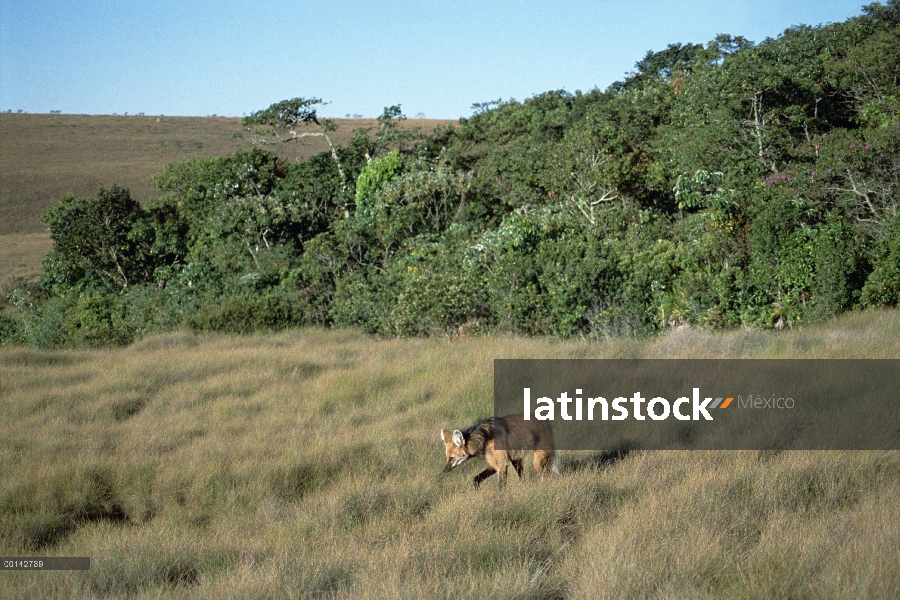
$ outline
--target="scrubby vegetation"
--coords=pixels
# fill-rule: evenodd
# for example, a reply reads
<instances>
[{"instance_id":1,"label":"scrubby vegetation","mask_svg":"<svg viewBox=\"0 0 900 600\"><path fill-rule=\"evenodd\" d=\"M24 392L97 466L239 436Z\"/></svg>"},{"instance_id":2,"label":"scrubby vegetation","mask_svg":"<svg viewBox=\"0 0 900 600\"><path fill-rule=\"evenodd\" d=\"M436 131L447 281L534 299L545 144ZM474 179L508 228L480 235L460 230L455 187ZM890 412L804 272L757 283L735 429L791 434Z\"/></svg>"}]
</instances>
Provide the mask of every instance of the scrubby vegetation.
<instances>
[{"instance_id":1,"label":"scrubby vegetation","mask_svg":"<svg viewBox=\"0 0 900 600\"><path fill-rule=\"evenodd\" d=\"M388 107L376 127L297 165L257 148L225 158L193 159L168 166L154 181L162 195L140 207L124 189L112 188L91 199L68 196L44 215L56 246L45 259L41 288L16 290L0 318L0 340L48 346L113 344L186 325L198 330L267 330L307 324L349 326L390 336L489 331L597 337L647 332L685 323L709 328L794 326L859 307L895 305L900 295L900 4L888 0L843 23L796 27L758 44L723 34L706 44L675 44L644 57L624 81L587 93L549 92L524 100L478 104L472 117L426 136L399 129L400 107ZM301 125L329 140L330 124L315 117L316 98L280 102L245 119L245 125L272 128L252 136L257 143L302 140Z\"/></svg>"},{"instance_id":2,"label":"scrubby vegetation","mask_svg":"<svg viewBox=\"0 0 900 600\"><path fill-rule=\"evenodd\" d=\"M470 480L484 465L479 459L443 475L444 451L438 429L464 426L491 412L493 358L896 358L900 352L900 311L870 311L798 331L673 332L654 339L595 342L527 337L488 336L466 339L380 339L354 332L310 328L253 337L179 332L150 337L126 348L61 350L0 347L0 556L90 556L90 571L0 572L0 596L14 598L455 598L470 595L491 598L897 598L900 593L900 457L897 452L698 451L607 453L560 452L562 475L541 481L529 471L500 490L494 477L476 491Z\"/></svg>"}]
</instances>

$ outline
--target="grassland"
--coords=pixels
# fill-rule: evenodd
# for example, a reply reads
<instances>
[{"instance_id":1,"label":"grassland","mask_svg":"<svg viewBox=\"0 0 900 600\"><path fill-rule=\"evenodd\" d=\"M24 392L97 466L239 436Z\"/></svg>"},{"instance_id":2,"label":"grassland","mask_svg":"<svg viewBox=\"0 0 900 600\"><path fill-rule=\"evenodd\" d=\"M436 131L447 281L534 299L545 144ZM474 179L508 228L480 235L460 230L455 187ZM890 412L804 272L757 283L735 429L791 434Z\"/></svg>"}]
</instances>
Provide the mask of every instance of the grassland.
<instances>
[{"instance_id":1,"label":"grassland","mask_svg":"<svg viewBox=\"0 0 900 600\"><path fill-rule=\"evenodd\" d=\"M564 452L560 477L512 481L503 491L490 479L476 492L470 481L481 465L466 465L444 476L439 428L465 425L491 411L493 358L676 357L897 358L900 354L900 311L856 314L801 331L708 333L687 330L650 340L615 340L604 343L499 337L464 339L376 339L354 333L308 329L267 336L236 337L175 334L150 338L123 349L64 351L2 348L0 356L0 555L90 555L93 567L87 572L0 572L0 597L260 598L325 596L342 598L503 597L544 598L894 598L900 596L900 458L896 452L633 452L621 458Z\"/></svg>"},{"instance_id":2,"label":"grassland","mask_svg":"<svg viewBox=\"0 0 900 600\"><path fill-rule=\"evenodd\" d=\"M36 280L40 272L42 256L48 252L53 245L48 233L12 233L0 235L0 294L6 294L16 282Z\"/></svg>"},{"instance_id":3,"label":"grassland","mask_svg":"<svg viewBox=\"0 0 900 600\"><path fill-rule=\"evenodd\" d=\"M39 215L67 193L91 197L99 190L114 184L129 189L136 200L143 202L157 194L150 179L168 163L192 157L224 156L250 147L249 137L234 137L243 133L239 118L210 117L106 116L0 113L0 288L14 276L33 280L39 272L40 257L50 249L51 243L45 227L38 220ZM287 161L308 157L328 149L325 139L310 137L301 144L283 144L271 149ZM375 126L375 119L336 119L338 130L332 135L336 144L345 144L357 128ZM451 121L409 119L400 125L405 128L421 127L425 133Z\"/></svg>"}]
</instances>

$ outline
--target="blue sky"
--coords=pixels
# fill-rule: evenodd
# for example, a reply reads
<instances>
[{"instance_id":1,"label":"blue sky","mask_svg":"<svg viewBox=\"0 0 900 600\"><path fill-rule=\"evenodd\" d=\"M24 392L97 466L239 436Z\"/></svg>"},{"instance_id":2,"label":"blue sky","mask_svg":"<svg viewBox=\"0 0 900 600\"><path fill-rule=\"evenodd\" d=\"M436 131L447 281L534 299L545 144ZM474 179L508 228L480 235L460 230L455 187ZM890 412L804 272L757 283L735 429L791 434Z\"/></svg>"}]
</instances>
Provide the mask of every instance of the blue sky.
<instances>
[{"instance_id":1,"label":"blue sky","mask_svg":"<svg viewBox=\"0 0 900 600\"><path fill-rule=\"evenodd\" d=\"M720 33L740 34L756 43L793 25L842 21L861 12L861 0L668 0L583 0L551 1L515 0L269 1L158 0L154 1L0 0L0 110L95 114L242 115L294 96L319 97L331 102L319 114L336 117L352 114L375 117L387 106L399 103L410 118L421 112L430 118L455 118L472 115L471 104L501 98L521 99L549 90L587 91L620 80L648 50L661 50L671 43L705 43Z\"/></svg>"}]
</instances>

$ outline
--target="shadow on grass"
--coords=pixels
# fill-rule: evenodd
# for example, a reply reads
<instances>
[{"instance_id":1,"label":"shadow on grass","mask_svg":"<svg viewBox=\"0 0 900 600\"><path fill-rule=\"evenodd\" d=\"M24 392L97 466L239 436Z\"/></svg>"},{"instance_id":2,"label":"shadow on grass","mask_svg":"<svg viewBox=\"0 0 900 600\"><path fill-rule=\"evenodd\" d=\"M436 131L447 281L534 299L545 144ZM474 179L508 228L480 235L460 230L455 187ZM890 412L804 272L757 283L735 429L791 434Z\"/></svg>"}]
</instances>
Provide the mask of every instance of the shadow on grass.
<instances>
[{"instance_id":1,"label":"shadow on grass","mask_svg":"<svg viewBox=\"0 0 900 600\"><path fill-rule=\"evenodd\" d=\"M122 422L134 416L141 411L148 402L148 398L144 397L132 397L117 401L113 406L113 416L117 422Z\"/></svg>"},{"instance_id":2,"label":"shadow on grass","mask_svg":"<svg viewBox=\"0 0 900 600\"><path fill-rule=\"evenodd\" d=\"M638 447L628 442L624 442L616 447L606 450L589 454L585 454L562 461L563 472L577 472L587 470L605 470L614 466L619 462L623 460L633 451L638 450Z\"/></svg>"}]
</instances>

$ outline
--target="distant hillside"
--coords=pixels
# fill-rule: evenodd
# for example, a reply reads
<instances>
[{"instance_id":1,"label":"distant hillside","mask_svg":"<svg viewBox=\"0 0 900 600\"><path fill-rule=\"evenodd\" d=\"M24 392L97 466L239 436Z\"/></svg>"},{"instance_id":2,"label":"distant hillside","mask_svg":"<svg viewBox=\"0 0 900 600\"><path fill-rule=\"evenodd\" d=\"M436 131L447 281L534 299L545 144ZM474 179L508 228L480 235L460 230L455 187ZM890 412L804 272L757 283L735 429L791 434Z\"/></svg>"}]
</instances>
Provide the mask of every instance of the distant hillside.
<instances>
[{"instance_id":1,"label":"distant hillside","mask_svg":"<svg viewBox=\"0 0 900 600\"><path fill-rule=\"evenodd\" d=\"M169 163L191 157L206 157L228 155L251 146L249 137L235 137L242 133L241 118L207 117L101 116L51 114L0 114L0 235L41 232L46 230L37 216L68 192L91 197L100 189L115 184L129 189L136 200L144 201L157 194L149 179ZM307 138L302 145L291 143L272 150L285 159L305 158L327 150L327 143L320 138ZM336 144L346 144L356 128L376 125L375 119L335 119L338 128L333 137ZM425 133L451 121L411 119L401 123L403 128L421 127Z\"/></svg>"}]
</instances>

